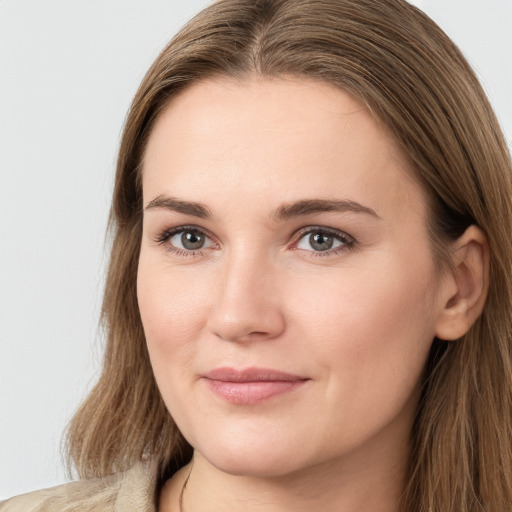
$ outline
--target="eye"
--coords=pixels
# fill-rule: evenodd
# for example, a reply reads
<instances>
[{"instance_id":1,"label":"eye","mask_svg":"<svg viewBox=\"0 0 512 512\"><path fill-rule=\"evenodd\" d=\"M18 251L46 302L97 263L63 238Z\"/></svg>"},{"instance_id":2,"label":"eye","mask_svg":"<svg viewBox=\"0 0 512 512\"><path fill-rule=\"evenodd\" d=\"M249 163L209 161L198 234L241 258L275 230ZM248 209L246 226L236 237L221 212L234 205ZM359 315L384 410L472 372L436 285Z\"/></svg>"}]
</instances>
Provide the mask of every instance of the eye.
<instances>
[{"instance_id":1,"label":"eye","mask_svg":"<svg viewBox=\"0 0 512 512\"><path fill-rule=\"evenodd\" d=\"M195 230L187 230L185 231L179 232L169 238L169 242L174 246L178 248L192 251L204 248L207 244L209 240L204 234L199 231Z\"/></svg>"},{"instance_id":2,"label":"eye","mask_svg":"<svg viewBox=\"0 0 512 512\"><path fill-rule=\"evenodd\" d=\"M193 252L208 248L213 245L212 240L201 230L191 227L180 227L165 231L156 240L157 243L169 245L169 249L184 253L193 253Z\"/></svg>"},{"instance_id":3,"label":"eye","mask_svg":"<svg viewBox=\"0 0 512 512\"><path fill-rule=\"evenodd\" d=\"M340 248L345 249L352 248L355 242L353 238L347 234L336 230L328 230L324 228L317 228L313 229L309 229L307 232L303 233L295 247L299 249L317 252L326 252L335 251Z\"/></svg>"}]
</instances>

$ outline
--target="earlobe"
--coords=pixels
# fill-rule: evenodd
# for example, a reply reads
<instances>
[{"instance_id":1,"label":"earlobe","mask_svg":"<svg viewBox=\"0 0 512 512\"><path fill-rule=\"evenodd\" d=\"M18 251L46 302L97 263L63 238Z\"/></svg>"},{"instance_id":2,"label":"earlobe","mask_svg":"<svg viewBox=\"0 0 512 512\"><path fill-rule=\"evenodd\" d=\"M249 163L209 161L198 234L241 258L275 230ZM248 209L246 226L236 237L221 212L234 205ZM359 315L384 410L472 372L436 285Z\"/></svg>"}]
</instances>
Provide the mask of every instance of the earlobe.
<instances>
[{"instance_id":1,"label":"earlobe","mask_svg":"<svg viewBox=\"0 0 512 512\"><path fill-rule=\"evenodd\" d=\"M443 308L437 320L436 329L436 338L452 341L460 338L467 332L482 312L487 295L489 283L489 248L486 236L479 227L472 224L454 244L454 249L452 255L452 268L450 276L446 283Z\"/></svg>"}]
</instances>

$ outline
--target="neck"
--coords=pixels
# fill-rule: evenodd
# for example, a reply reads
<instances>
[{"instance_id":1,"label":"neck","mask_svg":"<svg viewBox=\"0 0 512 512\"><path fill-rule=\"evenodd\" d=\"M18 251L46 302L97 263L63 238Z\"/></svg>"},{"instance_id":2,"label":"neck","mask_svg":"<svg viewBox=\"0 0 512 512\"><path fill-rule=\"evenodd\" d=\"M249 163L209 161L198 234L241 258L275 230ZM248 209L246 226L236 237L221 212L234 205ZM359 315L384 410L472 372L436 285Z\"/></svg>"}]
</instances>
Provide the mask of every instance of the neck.
<instances>
[{"instance_id":1,"label":"neck","mask_svg":"<svg viewBox=\"0 0 512 512\"><path fill-rule=\"evenodd\" d=\"M193 466L189 464L180 470L164 487L161 498L159 512L180 511L180 494L182 494L182 512L262 512L310 512L314 510L345 512L397 512L400 498L406 480L408 452L403 447L393 450L382 450L381 456L369 462L367 458L357 455L336 459L284 475L270 477L234 475L215 467L198 452L194 453Z\"/></svg>"},{"instance_id":2,"label":"neck","mask_svg":"<svg viewBox=\"0 0 512 512\"><path fill-rule=\"evenodd\" d=\"M396 468L393 472L367 471L360 475L339 473L335 464L303 470L296 474L270 479L231 475L211 468L209 463L205 461L200 462L198 456L194 470L191 476L183 502L183 512L223 512L232 511L259 512L263 510L267 512L308 512L315 510L346 512L396 512L400 495L403 488L403 477Z\"/></svg>"}]
</instances>

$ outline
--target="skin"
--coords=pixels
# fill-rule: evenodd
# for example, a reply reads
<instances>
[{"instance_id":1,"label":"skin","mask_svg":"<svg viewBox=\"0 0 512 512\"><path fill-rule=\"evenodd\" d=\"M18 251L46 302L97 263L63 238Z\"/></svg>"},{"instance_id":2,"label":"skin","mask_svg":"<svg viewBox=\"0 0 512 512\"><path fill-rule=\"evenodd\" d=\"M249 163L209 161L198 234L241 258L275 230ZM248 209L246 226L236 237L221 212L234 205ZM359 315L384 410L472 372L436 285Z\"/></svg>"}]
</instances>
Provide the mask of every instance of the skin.
<instances>
[{"instance_id":1,"label":"skin","mask_svg":"<svg viewBox=\"0 0 512 512\"><path fill-rule=\"evenodd\" d=\"M436 270L426 232L427 207L424 193L413 177L396 143L361 104L335 86L302 79L252 79L242 82L219 78L196 83L177 96L156 122L143 161L144 222L138 277L139 305L155 377L166 405L183 434L195 449L193 471L184 496L185 511L199 511L395 511L404 482L409 451L409 436L418 400L420 383L432 340L451 320L446 307L456 305L460 281ZM227 366L236 368L261 367L287 372L308 379L296 389L253 404L233 404L212 392L202 377L209 370ZM312 199L356 202L368 211L319 211L276 219L275 213L285 205ZM178 510L178 497L190 467L183 468L166 484L161 495L159 510ZM204 231L204 247L195 252L180 247L181 233L166 238L161 233L184 226ZM326 229L340 237L332 251L315 251L304 228ZM212 215L205 219L155 202L163 196L202 204ZM476 249L470 252L478 263L483 260ZM470 268L464 275L475 277Z\"/></svg>"}]
</instances>

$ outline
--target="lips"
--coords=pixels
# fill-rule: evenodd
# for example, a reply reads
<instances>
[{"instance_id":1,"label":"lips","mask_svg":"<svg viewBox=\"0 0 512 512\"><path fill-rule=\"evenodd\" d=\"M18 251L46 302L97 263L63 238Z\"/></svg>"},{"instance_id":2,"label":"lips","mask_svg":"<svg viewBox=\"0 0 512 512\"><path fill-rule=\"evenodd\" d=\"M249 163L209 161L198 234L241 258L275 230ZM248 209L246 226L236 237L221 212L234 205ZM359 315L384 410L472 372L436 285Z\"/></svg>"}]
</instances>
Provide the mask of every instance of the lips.
<instances>
[{"instance_id":1,"label":"lips","mask_svg":"<svg viewBox=\"0 0 512 512\"><path fill-rule=\"evenodd\" d=\"M249 368L241 370L230 368L217 368L203 375L202 378L209 389L218 397L228 402L240 405L251 405L266 401L277 396L296 391L310 379L296 375L271 369L259 368Z\"/></svg>"}]
</instances>

